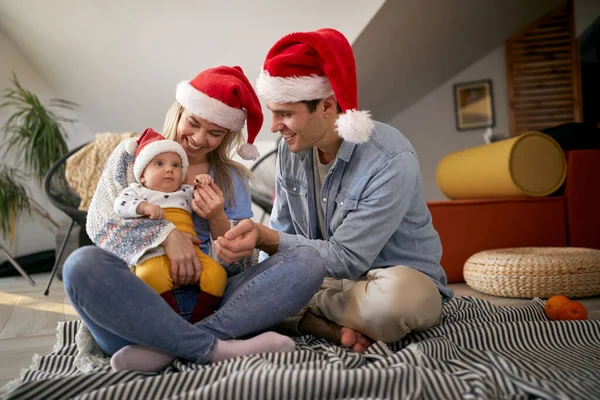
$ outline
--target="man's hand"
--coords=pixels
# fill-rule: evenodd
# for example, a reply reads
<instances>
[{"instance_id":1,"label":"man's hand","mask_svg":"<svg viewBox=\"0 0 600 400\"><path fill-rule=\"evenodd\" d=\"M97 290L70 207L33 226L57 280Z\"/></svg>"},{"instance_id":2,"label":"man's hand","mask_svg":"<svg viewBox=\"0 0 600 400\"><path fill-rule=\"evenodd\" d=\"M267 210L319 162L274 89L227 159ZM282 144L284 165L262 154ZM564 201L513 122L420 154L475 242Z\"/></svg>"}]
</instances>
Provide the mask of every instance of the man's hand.
<instances>
[{"instance_id":1,"label":"man's hand","mask_svg":"<svg viewBox=\"0 0 600 400\"><path fill-rule=\"evenodd\" d=\"M215 244L215 251L220 260L228 263L236 261L251 254L256 247L260 239L260 232L258 224L249 219L246 219L239 222L239 224L228 231L222 236L216 239Z\"/></svg>"},{"instance_id":2,"label":"man's hand","mask_svg":"<svg viewBox=\"0 0 600 400\"><path fill-rule=\"evenodd\" d=\"M160 206L146 202L144 201L137 206L136 211L139 214L144 215L154 220L159 219L163 219L165 216L165 212Z\"/></svg>"},{"instance_id":3,"label":"man's hand","mask_svg":"<svg viewBox=\"0 0 600 400\"><path fill-rule=\"evenodd\" d=\"M174 284L193 284L199 281L202 268L196 250L196 246L202 242L199 238L175 229L169 233L167 238L162 244L165 250L165 252L171 263L171 278Z\"/></svg>"}]
</instances>

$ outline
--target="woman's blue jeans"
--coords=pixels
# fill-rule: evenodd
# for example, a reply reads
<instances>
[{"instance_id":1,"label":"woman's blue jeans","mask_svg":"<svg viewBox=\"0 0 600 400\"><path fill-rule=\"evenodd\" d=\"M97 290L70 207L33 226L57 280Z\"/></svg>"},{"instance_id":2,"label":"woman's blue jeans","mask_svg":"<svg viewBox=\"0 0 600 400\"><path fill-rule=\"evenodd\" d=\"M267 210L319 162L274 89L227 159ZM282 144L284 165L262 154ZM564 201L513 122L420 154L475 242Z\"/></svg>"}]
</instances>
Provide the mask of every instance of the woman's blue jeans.
<instances>
[{"instance_id":1,"label":"woman's blue jeans","mask_svg":"<svg viewBox=\"0 0 600 400\"><path fill-rule=\"evenodd\" d=\"M148 346L180 358L184 358L199 363L208 363L214 351L216 340L238 338L267 329L305 306L320 286L325 276L325 268L323 260L314 248L306 246L300 246L290 251L277 253L266 260L244 272L228 279L226 290L219 310L193 326L173 311L161 297L131 272L125 262L114 255L97 247L90 246L77 249L66 261L63 268L63 280L67 296L101 348L110 356L126 345L135 344ZM195 305L196 293L192 287L174 291L183 316L191 311Z\"/></svg>"}]
</instances>

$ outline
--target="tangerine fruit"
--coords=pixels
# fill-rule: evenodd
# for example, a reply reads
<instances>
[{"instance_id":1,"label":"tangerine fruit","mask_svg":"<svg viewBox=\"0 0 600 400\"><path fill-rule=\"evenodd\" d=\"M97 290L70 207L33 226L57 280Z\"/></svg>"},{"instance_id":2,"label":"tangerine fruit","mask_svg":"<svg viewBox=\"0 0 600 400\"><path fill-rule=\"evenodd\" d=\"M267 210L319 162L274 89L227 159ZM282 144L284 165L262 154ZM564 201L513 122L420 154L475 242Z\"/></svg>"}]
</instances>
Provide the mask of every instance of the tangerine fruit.
<instances>
[{"instance_id":1,"label":"tangerine fruit","mask_svg":"<svg viewBox=\"0 0 600 400\"><path fill-rule=\"evenodd\" d=\"M558 312L558 320L587 320L587 310L583 304L579 302L574 301L570 301L565 304L561 306Z\"/></svg>"},{"instance_id":2,"label":"tangerine fruit","mask_svg":"<svg viewBox=\"0 0 600 400\"><path fill-rule=\"evenodd\" d=\"M554 320L558 320L558 313L561 307L570 301L570 299L563 295L556 295L549 298L546 302L544 308L545 312L549 319Z\"/></svg>"}]
</instances>

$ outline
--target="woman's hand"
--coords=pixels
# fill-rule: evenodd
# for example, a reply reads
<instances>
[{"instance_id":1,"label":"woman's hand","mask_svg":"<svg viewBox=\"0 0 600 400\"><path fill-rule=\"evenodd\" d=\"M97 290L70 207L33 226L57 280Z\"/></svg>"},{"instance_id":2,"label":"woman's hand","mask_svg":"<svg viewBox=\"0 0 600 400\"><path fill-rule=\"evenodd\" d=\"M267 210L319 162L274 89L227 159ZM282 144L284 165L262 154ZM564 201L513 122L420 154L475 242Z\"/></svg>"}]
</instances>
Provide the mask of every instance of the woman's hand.
<instances>
[{"instance_id":1,"label":"woman's hand","mask_svg":"<svg viewBox=\"0 0 600 400\"><path fill-rule=\"evenodd\" d=\"M224 207L224 194L212 180L209 185L203 187L197 186L194 192L194 198L192 202L192 209L201 217L210 220L216 217L221 217L225 214Z\"/></svg>"},{"instance_id":2,"label":"woman's hand","mask_svg":"<svg viewBox=\"0 0 600 400\"><path fill-rule=\"evenodd\" d=\"M173 283L182 285L189 284L193 284L199 281L202 268L196 250L196 246L202 242L199 238L175 229L170 232L167 238L162 244L165 250L165 252L171 263L171 278Z\"/></svg>"},{"instance_id":3,"label":"woman's hand","mask_svg":"<svg viewBox=\"0 0 600 400\"><path fill-rule=\"evenodd\" d=\"M203 188L209 186L212 181L213 183L213 179L207 174L197 174L195 178L195 182L198 186Z\"/></svg>"}]
</instances>

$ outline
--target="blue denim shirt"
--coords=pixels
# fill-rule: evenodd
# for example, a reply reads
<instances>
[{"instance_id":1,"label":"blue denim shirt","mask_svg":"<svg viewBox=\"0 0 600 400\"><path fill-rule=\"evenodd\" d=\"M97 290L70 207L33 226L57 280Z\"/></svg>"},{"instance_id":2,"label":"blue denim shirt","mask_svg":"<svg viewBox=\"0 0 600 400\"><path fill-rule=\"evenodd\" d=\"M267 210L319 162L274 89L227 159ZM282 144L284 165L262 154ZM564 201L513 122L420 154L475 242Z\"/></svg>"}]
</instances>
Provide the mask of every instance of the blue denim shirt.
<instances>
[{"instance_id":1,"label":"blue denim shirt","mask_svg":"<svg viewBox=\"0 0 600 400\"><path fill-rule=\"evenodd\" d=\"M337 279L356 279L371 269L402 265L408 266L426 274L437 284L443 299L450 299L454 293L447 286L447 277L440 264L442 249L439 236L432 224L432 219L424 199L418 159L410 142L396 128L375 121L375 129L368 141L359 145L343 141L332 166L324 181L320 200L315 198L313 173L312 148L295 154L289 151L284 141L280 141L277 161L276 184L276 196L270 222L271 228L280 232L279 251L288 250L300 245L309 245L318 250L325 261L328 275ZM319 240L316 201L323 203L326 235L325 240Z\"/></svg>"}]
</instances>

